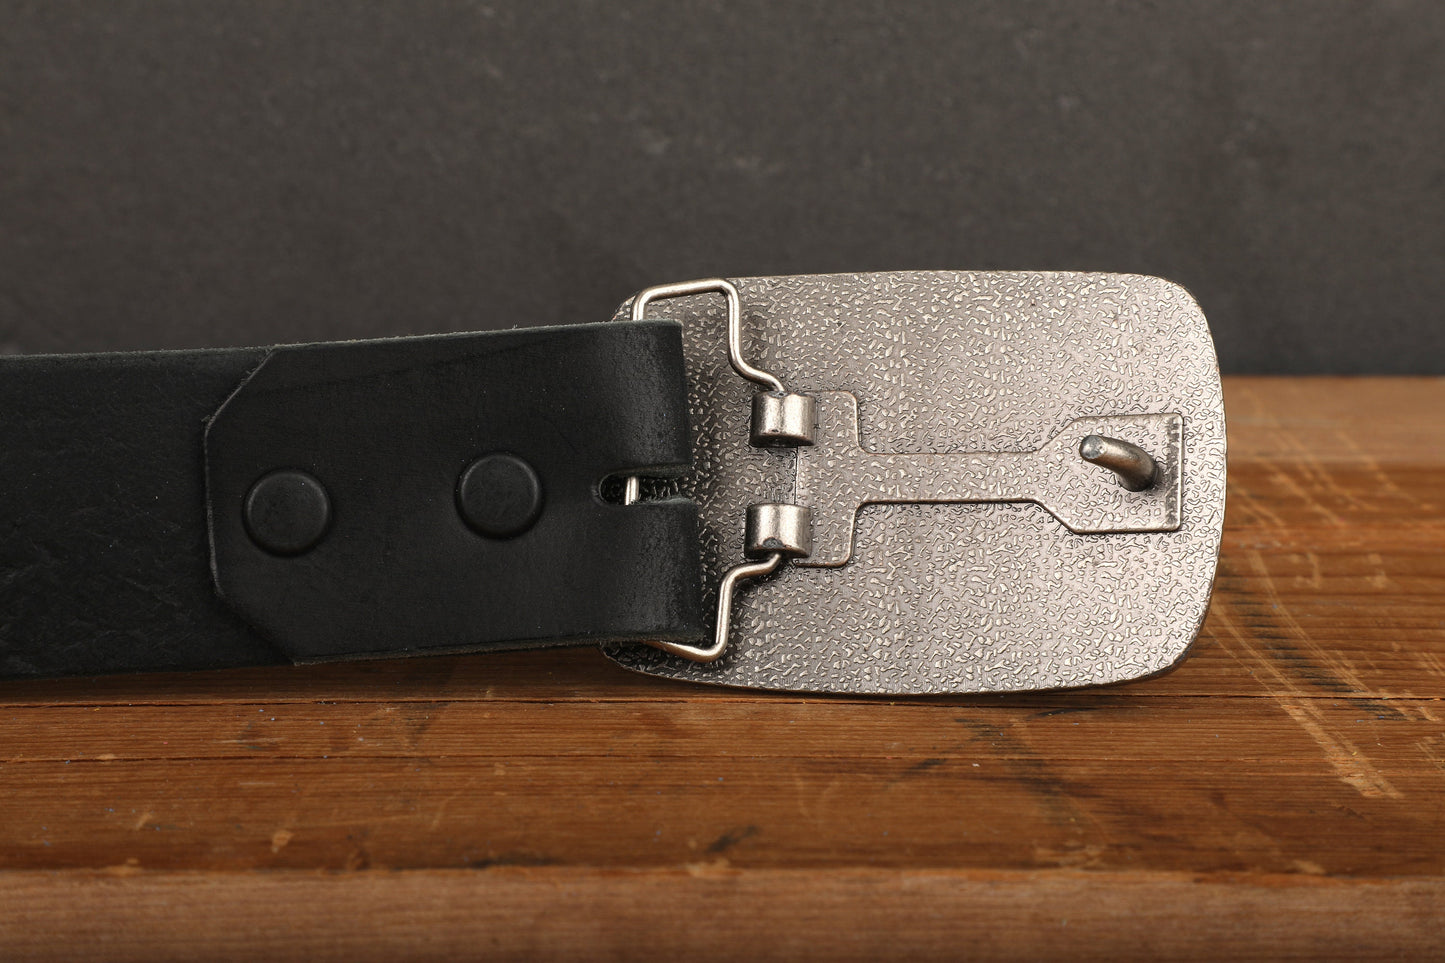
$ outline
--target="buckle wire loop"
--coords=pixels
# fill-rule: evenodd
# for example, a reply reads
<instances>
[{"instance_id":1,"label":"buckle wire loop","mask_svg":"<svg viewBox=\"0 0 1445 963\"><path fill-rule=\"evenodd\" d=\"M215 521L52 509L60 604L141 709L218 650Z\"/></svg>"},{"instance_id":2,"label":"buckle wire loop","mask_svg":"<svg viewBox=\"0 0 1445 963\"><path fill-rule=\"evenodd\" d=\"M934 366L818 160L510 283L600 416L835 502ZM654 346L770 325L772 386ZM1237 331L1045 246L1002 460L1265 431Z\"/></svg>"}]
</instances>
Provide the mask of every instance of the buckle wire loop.
<instances>
[{"instance_id":1,"label":"buckle wire loop","mask_svg":"<svg viewBox=\"0 0 1445 963\"><path fill-rule=\"evenodd\" d=\"M737 565L728 570L719 583L718 604L713 643L708 647L693 646L683 643L655 640L647 642L651 646L694 662L713 662L720 658L727 649L733 596L736 585L741 581L759 578L774 573L781 565L785 557L780 551L760 561L751 561Z\"/></svg>"},{"instance_id":2,"label":"buckle wire loop","mask_svg":"<svg viewBox=\"0 0 1445 963\"><path fill-rule=\"evenodd\" d=\"M741 298L737 287L728 280L715 278L653 286L635 296L631 312L631 320L638 321L644 320L647 305L653 301L706 293L722 293L727 301L727 324L728 352L730 364L739 375L773 392L786 393L786 389L777 377L748 363L742 356L741 337Z\"/></svg>"},{"instance_id":3,"label":"buckle wire loop","mask_svg":"<svg viewBox=\"0 0 1445 963\"><path fill-rule=\"evenodd\" d=\"M789 392L776 376L749 363L742 355L741 297L736 286L726 279L714 278L654 286L639 293L633 300L630 316L633 321L645 320L647 306L653 301L709 293L720 293L725 297L728 362L738 375L764 388L753 397L749 444L756 447L790 447L813 444L816 436L816 406L813 396ZM694 662L714 662L727 650L733 598L737 583L774 574L788 558L806 558L811 551L811 516L807 509L788 504L766 503L749 507L747 519L747 557L761 560L743 562L729 569L720 581L713 644L705 647L665 641L649 641L649 645ZM626 478L623 505L636 504L642 491L639 476Z\"/></svg>"}]
</instances>

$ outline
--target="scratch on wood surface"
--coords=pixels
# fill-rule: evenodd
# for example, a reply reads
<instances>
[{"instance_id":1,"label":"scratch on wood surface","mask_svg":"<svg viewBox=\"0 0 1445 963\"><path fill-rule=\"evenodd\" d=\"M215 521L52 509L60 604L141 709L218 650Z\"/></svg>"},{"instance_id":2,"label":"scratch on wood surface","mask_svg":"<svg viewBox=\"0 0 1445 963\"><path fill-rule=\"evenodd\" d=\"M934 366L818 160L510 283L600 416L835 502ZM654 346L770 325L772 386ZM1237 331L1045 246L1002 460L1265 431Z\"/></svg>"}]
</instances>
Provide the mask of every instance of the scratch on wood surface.
<instances>
[{"instance_id":1,"label":"scratch on wood surface","mask_svg":"<svg viewBox=\"0 0 1445 963\"><path fill-rule=\"evenodd\" d=\"M108 877L129 878L139 876L145 872L139 865L139 861L133 857L128 859L122 864L104 867L99 871Z\"/></svg>"},{"instance_id":2,"label":"scratch on wood surface","mask_svg":"<svg viewBox=\"0 0 1445 963\"><path fill-rule=\"evenodd\" d=\"M1256 648L1234 622L1225 605L1216 604L1212 612L1236 642L1238 647L1260 671L1256 676L1269 694L1301 729L1315 742L1339 779L1365 796L1398 798L1402 795L1362 752L1347 739L1329 731L1317 710L1311 706L1302 689ZM1249 669L1238 653L1227 648L1235 659Z\"/></svg>"},{"instance_id":3,"label":"scratch on wood surface","mask_svg":"<svg viewBox=\"0 0 1445 963\"><path fill-rule=\"evenodd\" d=\"M1274 529L1286 529L1288 525L1281 517L1265 506L1262 500L1257 497L1252 490L1243 484L1236 475L1228 480L1230 512L1237 512L1241 507L1250 513L1252 522L1259 523L1262 527Z\"/></svg>"},{"instance_id":4,"label":"scratch on wood surface","mask_svg":"<svg viewBox=\"0 0 1445 963\"><path fill-rule=\"evenodd\" d=\"M1107 849L1102 845L1079 842L1070 842L1061 847L1037 847L1034 852L1035 861L1041 864L1051 865L1064 869L1096 869L1106 865Z\"/></svg>"},{"instance_id":5,"label":"scratch on wood surface","mask_svg":"<svg viewBox=\"0 0 1445 963\"><path fill-rule=\"evenodd\" d=\"M1431 763L1441 770L1445 770L1445 736L1427 738L1416 743L1416 746Z\"/></svg>"},{"instance_id":6,"label":"scratch on wood surface","mask_svg":"<svg viewBox=\"0 0 1445 963\"><path fill-rule=\"evenodd\" d=\"M1419 652L1418 659L1421 668L1432 675L1445 676L1445 661L1435 654L1427 652Z\"/></svg>"},{"instance_id":7,"label":"scratch on wood surface","mask_svg":"<svg viewBox=\"0 0 1445 963\"><path fill-rule=\"evenodd\" d=\"M1270 417L1267 422L1271 427L1271 440L1275 455L1270 460L1277 465L1283 460L1278 456L1287 452L1294 455L1288 462L1301 473L1307 481L1339 497L1352 509L1362 509L1367 507L1352 491L1340 485L1332 473L1320 460L1316 446L1305 439L1298 430L1291 430L1277 417ZM1276 476L1335 524L1344 525L1343 521L1318 500L1311 497L1292 479L1284 477L1276 467ZM1357 445L1351 444L1352 448L1363 456Z\"/></svg>"},{"instance_id":8,"label":"scratch on wood surface","mask_svg":"<svg viewBox=\"0 0 1445 963\"><path fill-rule=\"evenodd\" d=\"M155 816L154 812L148 810L141 814L132 827L133 830L139 830L145 827Z\"/></svg>"},{"instance_id":9,"label":"scratch on wood surface","mask_svg":"<svg viewBox=\"0 0 1445 963\"><path fill-rule=\"evenodd\" d=\"M1392 700L1390 704L1394 711L1405 718L1437 723L1441 721L1437 714L1430 708L1428 703L1421 702L1407 703L1402 700L1417 698L1410 693L1401 693L1383 692L1382 695L1387 699Z\"/></svg>"},{"instance_id":10,"label":"scratch on wood surface","mask_svg":"<svg viewBox=\"0 0 1445 963\"><path fill-rule=\"evenodd\" d=\"M1387 491L1411 503L1417 503L1418 499L1414 493L1396 484L1391 473L1385 471L1376 458L1365 451L1359 444L1353 433L1338 430L1333 434L1343 447L1351 451L1353 455L1352 461L1354 465L1369 473L1373 480L1375 489Z\"/></svg>"},{"instance_id":11,"label":"scratch on wood surface","mask_svg":"<svg viewBox=\"0 0 1445 963\"><path fill-rule=\"evenodd\" d=\"M1344 528L1346 524L1343 519L1292 477L1289 469L1274 463L1268 470L1268 476L1289 492L1303 504L1308 506L1323 517L1334 526ZM1305 463L1306 474L1308 474L1308 463Z\"/></svg>"},{"instance_id":12,"label":"scratch on wood surface","mask_svg":"<svg viewBox=\"0 0 1445 963\"><path fill-rule=\"evenodd\" d=\"M684 870L691 878L705 878L722 874L729 874L731 870L731 862L725 857L720 857L706 862L692 862L684 864Z\"/></svg>"},{"instance_id":13,"label":"scratch on wood surface","mask_svg":"<svg viewBox=\"0 0 1445 963\"><path fill-rule=\"evenodd\" d=\"M1317 664L1328 669L1355 693L1369 692L1369 687L1349 663L1338 655L1319 646L1294 616L1288 603L1279 594L1263 554L1253 549L1247 553L1251 568L1259 577L1264 593L1284 627L1305 653ZM1292 695L1301 694L1297 689Z\"/></svg>"},{"instance_id":14,"label":"scratch on wood surface","mask_svg":"<svg viewBox=\"0 0 1445 963\"><path fill-rule=\"evenodd\" d=\"M1359 749L1347 740L1328 732L1317 710L1311 705L1280 700L1281 708L1314 739L1342 780L1356 789L1364 796L1398 798L1402 795Z\"/></svg>"},{"instance_id":15,"label":"scratch on wood surface","mask_svg":"<svg viewBox=\"0 0 1445 963\"><path fill-rule=\"evenodd\" d=\"M428 828L429 832L437 830L446 816L449 808L453 801L464 795L475 795L475 790L476 777L468 777L456 791L447 794L438 804L432 820ZM498 777L505 776L505 765L499 762L494 764L493 774ZM493 795L505 795L505 792L494 792Z\"/></svg>"},{"instance_id":16,"label":"scratch on wood surface","mask_svg":"<svg viewBox=\"0 0 1445 963\"><path fill-rule=\"evenodd\" d=\"M842 775L835 774L830 777L827 784L818 792L817 782L799 770L794 776L794 785L796 790L798 812L803 817L820 823L825 819L835 797L841 795L846 797L850 786L848 778Z\"/></svg>"},{"instance_id":17,"label":"scratch on wood surface","mask_svg":"<svg viewBox=\"0 0 1445 963\"><path fill-rule=\"evenodd\" d=\"M1295 576L1295 582L1297 586L1315 590L1321 590L1324 584L1322 567L1318 555L1314 552L1310 551L1303 553L1301 557L1307 562L1310 568L1310 574L1306 576Z\"/></svg>"},{"instance_id":18,"label":"scratch on wood surface","mask_svg":"<svg viewBox=\"0 0 1445 963\"><path fill-rule=\"evenodd\" d=\"M1378 553L1368 553L1365 558L1374 569L1368 578L1368 584L1374 589L1385 590L1393 588L1392 580L1386 571L1383 557Z\"/></svg>"}]
</instances>

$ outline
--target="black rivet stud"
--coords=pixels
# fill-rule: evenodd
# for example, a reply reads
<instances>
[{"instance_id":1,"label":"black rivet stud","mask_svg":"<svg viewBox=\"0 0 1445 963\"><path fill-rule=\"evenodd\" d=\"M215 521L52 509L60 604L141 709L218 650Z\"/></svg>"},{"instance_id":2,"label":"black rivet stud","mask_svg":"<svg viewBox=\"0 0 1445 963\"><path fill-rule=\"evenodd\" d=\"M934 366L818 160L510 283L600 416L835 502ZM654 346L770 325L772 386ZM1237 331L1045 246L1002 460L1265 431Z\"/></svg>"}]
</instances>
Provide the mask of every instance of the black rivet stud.
<instances>
[{"instance_id":1,"label":"black rivet stud","mask_svg":"<svg viewBox=\"0 0 1445 963\"><path fill-rule=\"evenodd\" d=\"M458 483L456 495L459 512L468 525L480 534L493 538L509 538L523 533L533 525L541 511L543 498L541 482L533 468L524 460L514 455L498 453L478 458L462 474Z\"/></svg>"},{"instance_id":2,"label":"black rivet stud","mask_svg":"<svg viewBox=\"0 0 1445 963\"><path fill-rule=\"evenodd\" d=\"M331 507L329 497L321 482L308 473L297 470L278 470L265 475L252 486L245 499L243 516L247 532L255 543L267 552L281 556L295 556L307 552L323 538L331 525Z\"/></svg>"}]
</instances>

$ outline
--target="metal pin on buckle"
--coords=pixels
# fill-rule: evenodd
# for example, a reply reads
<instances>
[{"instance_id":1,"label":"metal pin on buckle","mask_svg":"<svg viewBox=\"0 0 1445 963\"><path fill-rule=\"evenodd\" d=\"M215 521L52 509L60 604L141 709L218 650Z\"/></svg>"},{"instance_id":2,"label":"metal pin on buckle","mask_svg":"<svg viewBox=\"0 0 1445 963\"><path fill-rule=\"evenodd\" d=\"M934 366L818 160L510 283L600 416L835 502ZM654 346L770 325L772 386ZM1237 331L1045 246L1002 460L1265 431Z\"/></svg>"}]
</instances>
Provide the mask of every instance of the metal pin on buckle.
<instances>
[{"instance_id":1,"label":"metal pin on buckle","mask_svg":"<svg viewBox=\"0 0 1445 963\"><path fill-rule=\"evenodd\" d=\"M717 619L710 647L661 642L603 647L629 669L688 680L767 689L895 694L1035 690L1119 681L1160 672L1179 661L1195 637L1207 607L1222 527L1225 470L1222 396L1209 328L1193 299L1175 284L1142 276L1030 272L901 272L870 274L703 280L648 288L618 315L638 321L651 313L681 321L694 433L694 471L678 484L678 493L699 503L705 567L717 587ZM743 358L745 324L762 350L754 364ZM739 597L739 584L771 575L767 589ZM743 563L735 555L738 514L745 514ZM741 437L736 412L751 407L751 429ZM638 500L641 481L630 478L625 501ZM705 294L723 294L727 311L719 314ZM738 375L762 388L748 400Z\"/></svg>"}]
</instances>

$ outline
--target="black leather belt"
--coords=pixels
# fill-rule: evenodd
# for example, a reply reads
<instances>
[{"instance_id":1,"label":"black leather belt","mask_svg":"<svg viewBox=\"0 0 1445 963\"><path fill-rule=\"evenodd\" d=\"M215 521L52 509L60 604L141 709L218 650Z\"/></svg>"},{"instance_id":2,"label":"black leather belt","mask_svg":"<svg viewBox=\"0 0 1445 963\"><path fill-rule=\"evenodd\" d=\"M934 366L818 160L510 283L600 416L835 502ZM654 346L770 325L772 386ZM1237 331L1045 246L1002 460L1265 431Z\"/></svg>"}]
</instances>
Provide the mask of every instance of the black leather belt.
<instances>
[{"instance_id":1,"label":"black leather belt","mask_svg":"<svg viewBox=\"0 0 1445 963\"><path fill-rule=\"evenodd\" d=\"M1207 606L1223 511L1223 413L1209 329L1187 293L1158 279L1113 275L936 272L691 282L644 291L610 323L276 348L6 358L0 362L0 676L23 677L187 669L591 644L640 671L733 685L860 692L1003 691L1116 681L1156 672L1183 657Z\"/></svg>"}]
</instances>

